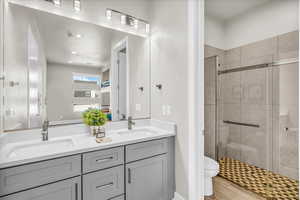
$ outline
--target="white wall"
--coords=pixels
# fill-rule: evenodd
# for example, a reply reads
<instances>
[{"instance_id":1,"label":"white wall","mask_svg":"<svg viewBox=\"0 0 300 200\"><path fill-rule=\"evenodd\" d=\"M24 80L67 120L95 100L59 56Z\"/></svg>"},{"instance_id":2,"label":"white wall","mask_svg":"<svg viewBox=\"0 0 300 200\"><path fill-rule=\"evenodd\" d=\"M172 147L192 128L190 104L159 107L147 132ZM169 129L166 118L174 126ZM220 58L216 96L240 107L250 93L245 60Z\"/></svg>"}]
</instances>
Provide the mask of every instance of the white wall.
<instances>
[{"instance_id":1,"label":"white wall","mask_svg":"<svg viewBox=\"0 0 300 200\"><path fill-rule=\"evenodd\" d=\"M235 17L231 19L224 22L219 21L210 17L206 17L205 28L205 43L211 46L226 50L269 38L282 34L298 30L298 18L299 14L298 7L298 0L273 0L268 3L256 8L250 10L241 15Z\"/></svg>"},{"instance_id":2,"label":"white wall","mask_svg":"<svg viewBox=\"0 0 300 200\"><path fill-rule=\"evenodd\" d=\"M155 119L170 120L177 123L177 133L175 149L176 159L175 157L176 188L176 192L188 200L189 196L188 192L189 188L188 184L189 170L189 138L188 115L188 58L188 32L187 9L187 0L157 0L153 2L151 16L152 33L151 54L151 82L152 87L151 96L151 117ZM170 115L163 115L162 107L169 105L170 107ZM162 84L162 90L158 90L155 86L157 84Z\"/></svg>"},{"instance_id":3,"label":"white wall","mask_svg":"<svg viewBox=\"0 0 300 200\"><path fill-rule=\"evenodd\" d=\"M225 35L225 27L224 23L223 23L218 20L213 18L214 17L205 16L205 44L221 49L226 49L224 37Z\"/></svg>"},{"instance_id":4,"label":"white wall","mask_svg":"<svg viewBox=\"0 0 300 200\"><path fill-rule=\"evenodd\" d=\"M226 49L228 49L269 38L282 34L289 32L294 31L298 29L298 0L274 0L269 3L265 5L250 11L229 21L225 23L226 31Z\"/></svg>"}]
</instances>

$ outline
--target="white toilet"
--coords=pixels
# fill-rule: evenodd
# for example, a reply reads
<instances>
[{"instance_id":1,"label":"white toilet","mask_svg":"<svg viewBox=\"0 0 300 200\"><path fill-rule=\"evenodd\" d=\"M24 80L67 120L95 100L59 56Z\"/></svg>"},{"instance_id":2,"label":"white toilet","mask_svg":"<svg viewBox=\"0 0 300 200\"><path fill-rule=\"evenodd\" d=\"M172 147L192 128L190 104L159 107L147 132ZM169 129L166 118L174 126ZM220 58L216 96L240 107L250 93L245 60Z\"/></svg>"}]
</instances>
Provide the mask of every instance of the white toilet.
<instances>
[{"instance_id":1,"label":"white toilet","mask_svg":"<svg viewBox=\"0 0 300 200\"><path fill-rule=\"evenodd\" d=\"M219 172L219 164L214 160L210 158L205 156L204 161L204 177L205 175L204 184L204 194L205 196L209 196L213 195L213 187L212 178L218 174Z\"/></svg>"}]
</instances>

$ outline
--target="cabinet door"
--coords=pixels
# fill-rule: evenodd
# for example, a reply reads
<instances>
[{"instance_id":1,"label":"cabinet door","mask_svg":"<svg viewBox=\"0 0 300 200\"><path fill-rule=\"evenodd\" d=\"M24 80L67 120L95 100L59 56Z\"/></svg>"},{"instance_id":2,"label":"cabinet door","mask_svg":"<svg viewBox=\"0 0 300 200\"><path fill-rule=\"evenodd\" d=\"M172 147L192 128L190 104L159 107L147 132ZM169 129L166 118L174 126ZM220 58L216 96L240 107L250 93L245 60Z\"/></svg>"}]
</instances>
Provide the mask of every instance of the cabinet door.
<instances>
[{"instance_id":1,"label":"cabinet door","mask_svg":"<svg viewBox=\"0 0 300 200\"><path fill-rule=\"evenodd\" d=\"M168 196L167 185L167 158L165 153L164 155L158 156L128 164L126 166L126 200L167 200Z\"/></svg>"},{"instance_id":2,"label":"cabinet door","mask_svg":"<svg viewBox=\"0 0 300 200\"><path fill-rule=\"evenodd\" d=\"M1 200L81 200L81 179L82 178L79 177L71 179L65 181L61 181L53 184L51 184L33 189L18 193L1 198L0 199Z\"/></svg>"}]
</instances>

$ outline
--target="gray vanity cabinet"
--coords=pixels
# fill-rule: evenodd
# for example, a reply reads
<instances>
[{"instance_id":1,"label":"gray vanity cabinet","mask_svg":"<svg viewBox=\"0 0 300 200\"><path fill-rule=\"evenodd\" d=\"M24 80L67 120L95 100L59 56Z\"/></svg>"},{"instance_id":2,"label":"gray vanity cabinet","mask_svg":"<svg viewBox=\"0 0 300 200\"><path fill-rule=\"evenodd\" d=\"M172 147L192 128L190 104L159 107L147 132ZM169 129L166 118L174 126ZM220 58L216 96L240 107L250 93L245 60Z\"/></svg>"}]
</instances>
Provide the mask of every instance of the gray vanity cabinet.
<instances>
[{"instance_id":1,"label":"gray vanity cabinet","mask_svg":"<svg viewBox=\"0 0 300 200\"><path fill-rule=\"evenodd\" d=\"M0 200L81 200L81 179L80 177L76 177L68 180L62 181L33 189L32 189L22 192L10 195L9 196L0 198Z\"/></svg>"},{"instance_id":2,"label":"gray vanity cabinet","mask_svg":"<svg viewBox=\"0 0 300 200\"><path fill-rule=\"evenodd\" d=\"M81 154L32 163L22 165L4 169L0 169L0 200L126 200L169 200L173 199L174 189L174 137L166 138L121 146L97 151L81 153Z\"/></svg>"},{"instance_id":3,"label":"gray vanity cabinet","mask_svg":"<svg viewBox=\"0 0 300 200\"><path fill-rule=\"evenodd\" d=\"M157 156L143 160L131 163L126 165L126 200L168 200L167 183L167 154L162 154L164 155Z\"/></svg>"}]
</instances>

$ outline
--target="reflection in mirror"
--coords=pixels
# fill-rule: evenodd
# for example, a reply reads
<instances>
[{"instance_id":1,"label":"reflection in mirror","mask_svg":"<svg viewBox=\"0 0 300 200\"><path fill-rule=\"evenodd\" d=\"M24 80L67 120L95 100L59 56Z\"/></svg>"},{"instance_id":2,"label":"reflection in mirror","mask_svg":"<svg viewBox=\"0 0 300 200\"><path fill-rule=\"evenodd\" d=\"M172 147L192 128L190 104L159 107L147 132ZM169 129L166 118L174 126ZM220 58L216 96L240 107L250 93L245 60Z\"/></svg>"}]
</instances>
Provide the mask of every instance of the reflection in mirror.
<instances>
[{"instance_id":1,"label":"reflection in mirror","mask_svg":"<svg viewBox=\"0 0 300 200\"><path fill-rule=\"evenodd\" d=\"M142 37L136 36L95 25L12 4L10 4L6 12L5 31L10 37L5 38L5 71L6 75L5 90L5 106L4 127L6 131L11 130L41 127L42 121L47 119L53 124L80 123L82 112L89 108L97 108L105 112L111 121L125 120L129 115L136 119L149 117L150 88L149 39Z\"/></svg>"}]
</instances>

